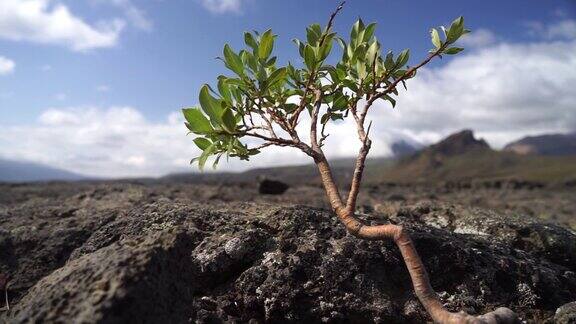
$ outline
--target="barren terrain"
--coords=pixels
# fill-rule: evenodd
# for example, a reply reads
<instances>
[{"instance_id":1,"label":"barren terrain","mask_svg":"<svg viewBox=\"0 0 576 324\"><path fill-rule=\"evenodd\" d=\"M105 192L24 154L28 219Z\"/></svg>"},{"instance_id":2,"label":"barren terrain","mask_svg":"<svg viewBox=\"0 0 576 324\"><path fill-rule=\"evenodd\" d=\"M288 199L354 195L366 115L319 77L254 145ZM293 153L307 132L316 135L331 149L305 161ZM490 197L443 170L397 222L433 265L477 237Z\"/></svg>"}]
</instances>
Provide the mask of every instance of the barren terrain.
<instances>
[{"instance_id":1,"label":"barren terrain","mask_svg":"<svg viewBox=\"0 0 576 324\"><path fill-rule=\"evenodd\" d=\"M171 180L0 185L0 272L9 276L8 292L12 310L0 312L0 320L12 323L43 322L94 322L113 323L134 320L149 322L167 321L174 322L344 322L419 323L429 318L411 291L409 276L393 243L361 241L347 234L327 208L323 190L317 184L295 185L281 195L259 194L257 181L202 184ZM558 307L576 300L576 236L573 231L576 202L573 188L549 188L511 182L488 185L449 183L432 187L385 183L366 186L362 194L358 212L368 223L401 223L410 229L430 273L433 285L449 309L480 313L505 305L515 310L528 322L570 323L574 318L573 307L566 306L555 315Z\"/></svg>"}]
</instances>

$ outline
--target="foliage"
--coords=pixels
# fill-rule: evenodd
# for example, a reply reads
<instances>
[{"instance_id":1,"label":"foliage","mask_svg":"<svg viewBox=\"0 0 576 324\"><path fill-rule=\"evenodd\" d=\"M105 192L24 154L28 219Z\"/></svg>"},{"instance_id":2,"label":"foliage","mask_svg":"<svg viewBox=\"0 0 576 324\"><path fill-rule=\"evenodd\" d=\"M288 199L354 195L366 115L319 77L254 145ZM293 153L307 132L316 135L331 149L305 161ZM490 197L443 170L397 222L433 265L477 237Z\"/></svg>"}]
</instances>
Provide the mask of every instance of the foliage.
<instances>
[{"instance_id":1,"label":"foliage","mask_svg":"<svg viewBox=\"0 0 576 324\"><path fill-rule=\"evenodd\" d=\"M385 100L395 107L398 93L396 86L400 81L406 87L405 81L415 76L417 69L435 56L456 54L463 49L450 46L467 31L462 17L455 20L448 29L441 27L442 37L436 28L431 30L432 48L426 62L411 68L407 65L410 57L409 50L405 50L396 55L390 50L384 54L382 46L375 36L376 23L365 25L361 18L353 24L348 41L338 35L331 29L336 10L325 29L316 23L306 27L306 40L294 40L302 60L301 67L290 64L279 66L277 57L272 55L276 37L271 30L244 34L245 48L237 52L226 43L224 47L222 61L232 73L228 76L220 75L215 88L207 84L201 88L199 96L200 107L183 109L187 129L196 136L194 142L203 152L196 159L201 170L210 156L216 156L214 167L223 155L247 160L268 145L295 146L312 155L315 146L321 147L328 136L325 132L327 124L352 116L361 118L362 124L367 111L357 112L357 107L361 99L372 103L376 100ZM304 111L309 114L314 125L310 135L316 137L316 125L318 118L322 128L321 140L312 139L311 148L300 141L297 130L300 114ZM240 140L249 137L257 139L261 144L251 148ZM339 44L341 54L334 65L328 62L338 56L333 53Z\"/></svg>"}]
</instances>

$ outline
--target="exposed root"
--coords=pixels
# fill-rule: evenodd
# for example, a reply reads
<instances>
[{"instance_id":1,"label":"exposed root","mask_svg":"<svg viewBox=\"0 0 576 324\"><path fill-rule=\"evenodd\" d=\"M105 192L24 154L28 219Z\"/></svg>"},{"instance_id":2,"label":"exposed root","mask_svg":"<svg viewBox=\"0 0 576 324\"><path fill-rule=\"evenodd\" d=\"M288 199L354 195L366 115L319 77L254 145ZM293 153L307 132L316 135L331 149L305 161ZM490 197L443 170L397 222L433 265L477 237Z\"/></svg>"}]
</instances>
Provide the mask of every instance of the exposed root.
<instances>
[{"instance_id":1,"label":"exposed root","mask_svg":"<svg viewBox=\"0 0 576 324\"><path fill-rule=\"evenodd\" d=\"M477 316L472 316L463 312L457 313L452 313L445 309L429 282L428 274L423 263L420 258L410 237L403 227L391 224L387 225L369 226L362 224L352 215L343 213L340 217L350 233L360 238L370 240L377 240L392 239L399 248L409 272L416 295L432 318L434 322L444 324L511 324L520 323L518 316L510 309L502 307L483 315Z\"/></svg>"},{"instance_id":2,"label":"exposed root","mask_svg":"<svg viewBox=\"0 0 576 324\"><path fill-rule=\"evenodd\" d=\"M7 286L4 290L5 294L5 308L8 312L10 310L10 306L8 294L8 288Z\"/></svg>"},{"instance_id":3,"label":"exposed root","mask_svg":"<svg viewBox=\"0 0 576 324\"><path fill-rule=\"evenodd\" d=\"M421 260L409 235L401 226L391 224L371 226L363 224L354 214L355 207L366 156L368 152L369 146L364 145L360 153L350 191L346 205L342 200L337 186L332 175L329 163L322 153L315 161L331 206L341 222L352 235L365 240L382 240L389 239L394 240L400 251L411 278L415 293L418 298L435 323L448 324L499 324L520 323L519 318L514 312L506 308L501 308L481 316L472 316L462 312L458 313L449 312L442 304L438 296L431 286L425 266Z\"/></svg>"},{"instance_id":4,"label":"exposed root","mask_svg":"<svg viewBox=\"0 0 576 324\"><path fill-rule=\"evenodd\" d=\"M0 310L4 310L9 311L10 309L9 299L8 294L8 290L9 278L7 275L0 273L0 290L4 290L5 304L6 305L2 308L0 308Z\"/></svg>"}]
</instances>

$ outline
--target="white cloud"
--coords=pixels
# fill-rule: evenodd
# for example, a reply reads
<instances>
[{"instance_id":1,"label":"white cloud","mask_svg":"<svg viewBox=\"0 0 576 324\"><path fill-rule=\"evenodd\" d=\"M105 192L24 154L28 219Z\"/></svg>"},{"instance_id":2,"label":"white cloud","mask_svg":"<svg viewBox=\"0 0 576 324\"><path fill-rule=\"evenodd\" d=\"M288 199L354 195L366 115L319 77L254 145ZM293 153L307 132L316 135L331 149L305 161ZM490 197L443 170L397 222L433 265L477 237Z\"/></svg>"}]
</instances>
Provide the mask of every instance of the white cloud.
<instances>
[{"instance_id":1,"label":"white cloud","mask_svg":"<svg viewBox=\"0 0 576 324\"><path fill-rule=\"evenodd\" d=\"M5 75L13 73L14 70L16 65L14 61L8 58L1 56L0 57L0 75Z\"/></svg>"},{"instance_id":2,"label":"white cloud","mask_svg":"<svg viewBox=\"0 0 576 324\"><path fill-rule=\"evenodd\" d=\"M0 5L0 38L16 41L25 41L38 43L62 45L77 51L84 51L92 49L111 47L117 44L119 36L125 24L123 20L117 19L99 22L93 26L71 13L67 6L56 1L48 0L1 0Z\"/></svg>"},{"instance_id":3,"label":"white cloud","mask_svg":"<svg viewBox=\"0 0 576 324\"><path fill-rule=\"evenodd\" d=\"M130 107L111 107L107 108L87 107L73 107L60 109L49 109L42 113L36 123L19 126L0 126L0 156L43 163L84 174L107 177L134 176L158 176L177 171L197 171L197 165L189 166L190 159L199 155L199 151L193 143L193 137L188 136L180 112L174 112L168 115L165 121L153 123L147 120L137 109ZM223 158L218 170L241 170L247 168L310 162L309 157L294 149L273 147L265 150L249 162L231 158L228 164ZM346 127L345 131L334 133L334 140L327 150L333 155L350 155L352 147L344 148L344 142L349 146L355 145L355 132L352 127Z\"/></svg>"},{"instance_id":4,"label":"white cloud","mask_svg":"<svg viewBox=\"0 0 576 324\"><path fill-rule=\"evenodd\" d=\"M199 0L204 7L210 11L214 13L226 13L230 12L233 13L237 13L241 12L243 1L241 0Z\"/></svg>"},{"instance_id":5,"label":"white cloud","mask_svg":"<svg viewBox=\"0 0 576 324\"><path fill-rule=\"evenodd\" d=\"M434 142L451 133L466 128L471 128L497 148L522 136L553 132L576 131L576 77L576 39L527 43L498 43L475 49L453 57L445 57L449 62L441 67L421 70L416 78L408 82L408 91L402 90L396 109L385 103L379 103L371 109L368 119L374 121L371 132L373 141L371 156L390 155L390 144L399 139L428 143ZM170 113L164 121L150 122L137 109L130 107L80 107L61 109L47 109L34 124L17 126L0 125L0 156L41 162L82 173L101 176L158 176L169 172L196 170L188 165L189 160L199 154L184 126L180 112ZM254 167L311 162L309 158L295 149L274 147L264 149L263 153L246 162L231 158L229 163L221 161L219 170L240 170ZM330 126L327 131L331 134L324 149L330 157L354 156L357 152L359 144L353 122L349 119L341 123ZM306 139L308 120L303 118L300 126Z\"/></svg>"},{"instance_id":6,"label":"white cloud","mask_svg":"<svg viewBox=\"0 0 576 324\"><path fill-rule=\"evenodd\" d=\"M416 78L408 82L408 91L402 91L395 111L385 104L374 107L371 117L378 121L375 125L375 136L391 131L403 132L422 142L435 141L448 134L463 128L472 128L496 147L500 147L509 141L525 135L552 132L564 132L576 130L576 78L576 40L563 42L545 42L526 44L501 44L468 53L454 58L446 65L439 68L422 70Z\"/></svg>"},{"instance_id":7,"label":"white cloud","mask_svg":"<svg viewBox=\"0 0 576 324\"><path fill-rule=\"evenodd\" d=\"M119 8L123 11L126 18L133 26L137 28L142 30L149 31L153 29L153 24L151 20L147 16L145 12L136 6L129 0L93 0L94 2L99 3L107 3L111 5L115 6Z\"/></svg>"},{"instance_id":8,"label":"white cloud","mask_svg":"<svg viewBox=\"0 0 576 324\"><path fill-rule=\"evenodd\" d=\"M52 70L53 69L51 65L47 64L44 65L39 68L44 72L47 72Z\"/></svg>"},{"instance_id":9,"label":"white cloud","mask_svg":"<svg viewBox=\"0 0 576 324\"><path fill-rule=\"evenodd\" d=\"M576 20L568 19L564 19L552 24L547 25L540 22L535 21L527 22L526 25L529 29L531 35L539 37L550 40L559 39L576 39Z\"/></svg>"},{"instance_id":10,"label":"white cloud","mask_svg":"<svg viewBox=\"0 0 576 324\"><path fill-rule=\"evenodd\" d=\"M479 29L463 36L458 42L465 47L484 47L492 44L496 42L497 38L495 34L489 30L485 29Z\"/></svg>"}]
</instances>

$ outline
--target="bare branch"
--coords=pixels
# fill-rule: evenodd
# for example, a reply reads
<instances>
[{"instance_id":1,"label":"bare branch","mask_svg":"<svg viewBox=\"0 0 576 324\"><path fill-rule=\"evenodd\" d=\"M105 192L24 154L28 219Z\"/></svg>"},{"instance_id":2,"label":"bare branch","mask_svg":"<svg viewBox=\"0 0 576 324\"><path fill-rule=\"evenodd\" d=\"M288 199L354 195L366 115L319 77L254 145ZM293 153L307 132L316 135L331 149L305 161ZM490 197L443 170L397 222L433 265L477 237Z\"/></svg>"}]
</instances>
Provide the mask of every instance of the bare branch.
<instances>
[{"instance_id":1,"label":"bare branch","mask_svg":"<svg viewBox=\"0 0 576 324\"><path fill-rule=\"evenodd\" d=\"M299 106L292 116L290 122L292 128L296 127L300 113L305 109L306 105L306 98L311 87L315 80L317 75L316 71L310 71L310 74L305 86L303 95L300 102ZM319 46L323 46L322 45L325 39L328 34L328 32L332 27L334 19L339 12L343 7L346 1L343 1L330 16L325 31L320 39Z\"/></svg>"},{"instance_id":2,"label":"bare branch","mask_svg":"<svg viewBox=\"0 0 576 324\"><path fill-rule=\"evenodd\" d=\"M320 111L323 96L321 90L315 90L315 98L311 116L311 126L310 130L311 146L314 150L319 150L320 147L318 143L317 128L319 111Z\"/></svg>"},{"instance_id":3,"label":"bare branch","mask_svg":"<svg viewBox=\"0 0 576 324\"><path fill-rule=\"evenodd\" d=\"M400 78L396 79L385 88L383 92L380 92L369 99L367 103L368 107L375 101L380 98L394 90L399 83L404 81L413 75L417 70L431 61L435 57L440 56L440 55L448 44L446 43L439 48L434 52L432 53L425 59L417 65L412 67L405 72Z\"/></svg>"},{"instance_id":4,"label":"bare branch","mask_svg":"<svg viewBox=\"0 0 576 324\"><path fill-rule=\"evenodd\" d=\"M341 9L342 11L344 4L345 6L346 1L342 1L344 2L341 2L334 12L331 14L324 33L321 38L319 44L319 46L322 46L325 39L328 33L332 27L334 19L339 12Z\"/></svg>"}]
</instances>

